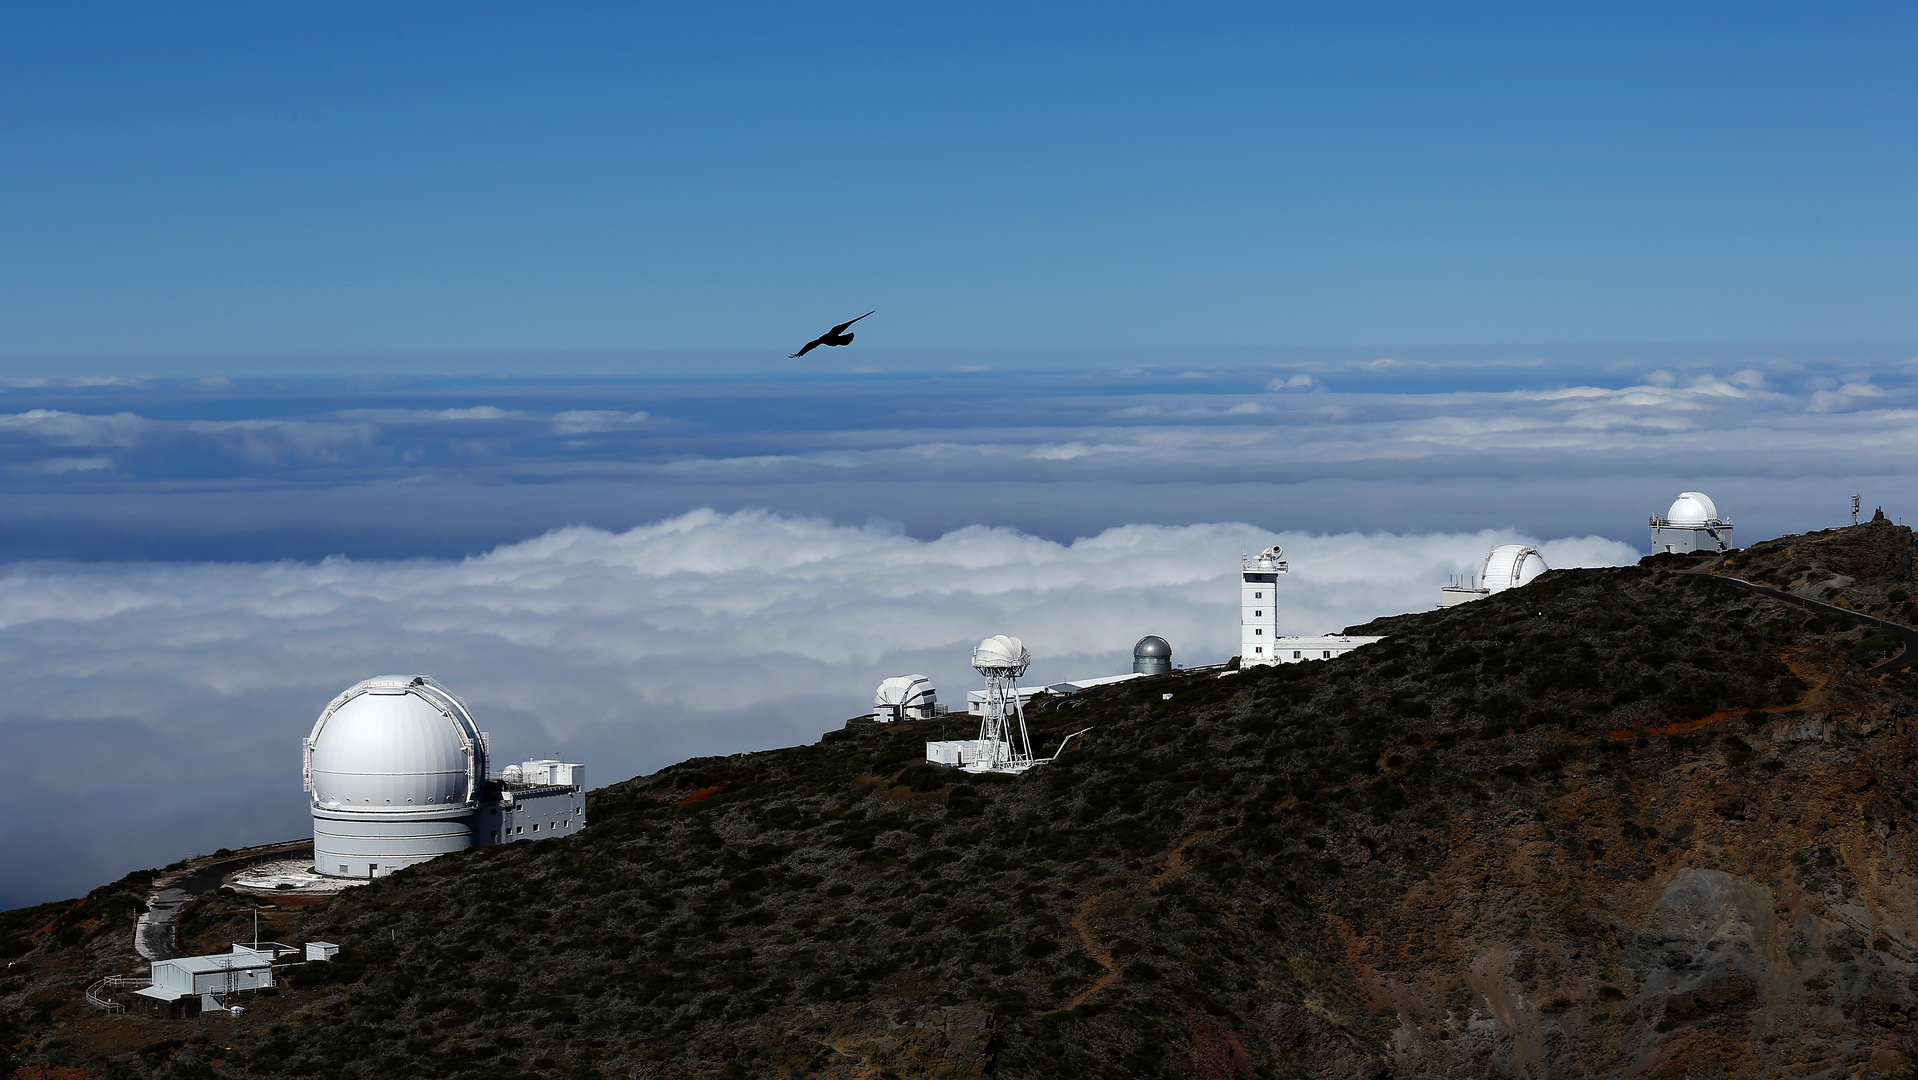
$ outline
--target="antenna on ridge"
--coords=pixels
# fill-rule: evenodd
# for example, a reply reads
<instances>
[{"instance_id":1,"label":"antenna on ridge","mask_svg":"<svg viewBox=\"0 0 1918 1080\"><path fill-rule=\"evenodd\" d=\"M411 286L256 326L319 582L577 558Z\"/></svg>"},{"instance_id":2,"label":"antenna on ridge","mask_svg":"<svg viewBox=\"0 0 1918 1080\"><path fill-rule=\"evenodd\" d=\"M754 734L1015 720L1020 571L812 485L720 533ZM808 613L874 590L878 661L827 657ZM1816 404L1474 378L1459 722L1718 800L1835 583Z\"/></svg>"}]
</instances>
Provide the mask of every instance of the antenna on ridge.
<instances>
[{"instance_id":1,"label":"antenna on ridge","mask_svg":"<svg viewBox=\"0 0 1918 1080\"><path fill-rule=\"evenodd\" d=\"M1861 496L1855 493L1851 498L1851 511L1852 525L1857 525L1861 504Z\"/></svg>"}]
</instances>

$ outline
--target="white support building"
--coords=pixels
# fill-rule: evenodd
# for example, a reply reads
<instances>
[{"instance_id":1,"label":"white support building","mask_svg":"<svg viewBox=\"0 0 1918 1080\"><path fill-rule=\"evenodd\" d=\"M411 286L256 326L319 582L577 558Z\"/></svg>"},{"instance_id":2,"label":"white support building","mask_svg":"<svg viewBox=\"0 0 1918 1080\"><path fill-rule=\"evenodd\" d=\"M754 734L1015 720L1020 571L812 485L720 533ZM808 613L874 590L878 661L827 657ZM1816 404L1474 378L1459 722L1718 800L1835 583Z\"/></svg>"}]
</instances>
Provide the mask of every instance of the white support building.
<instances>
[{"instance_id":1,"label":"white support building","mask_svg":"<svg viewBox=\"0 0 1918 1080\"><path fill-rule=\"evenodd\" d=\"M235 995L276 986L275 967L306 962L326 962L336 958L340 946L324 941L307 942L300 960L300 948L279 943L259 941L233 944L229 953L182 957L153 961L147 986L131 991L131 1002L147 1014L170 1018L183 1018L210 1011L245 1012L233 1004ZM103 982L125 985L131 977L117 977ZM95 1002L113 1011L120 1008L97 998Z\"/></svg>"},{"instance_id":2,"label":"white support building","mask_svg":"<svg viewBox=\"0 0 1918 1080\"><path fill-rule=\"evenodd\" d=\"M1732 521L1720 518L1713 501L1702 492L1689 491L1682 493L1669 509L1667 516L1650 518L1652 549L1654 554L1697 551L1718 552L1728 551L1735 547Z\"/></svg>"},{"instance_id":3,"label":"white support building","mask_svg":"<svg viewBox=\"0 0 1918 1080\"><path fill-rule=\"evenodd\" d=\"M1358 648L1384 639L1376 636L1321 635L1308 637L1280 635L1277 605L1277 586L1280 576L1289 571L1281 548L1275 545L1267 549L1254 559L1242 560L1240 667L1332 659Z\"/></svg>"},{"instance_id":4,"label":"white support building","mask_svg":"<svg viewBox=\"0 0 1918 1080\"><path fill-rule=\"evenodd\" d=\"M584 826L584 766L552 760L530 760L495 773L488 772L489 736L478 728L462 700L429 677L380 676L354 685L326 706L303 745L305 782L314 821L314 871L332 877L376 878L447 853L485 844L568 835Z\"/></svg>"},{"instance_id":5,"label":"white support building","mask_svg":"<svg viewBox=\"0 0 1918 1080\"><path fill-rule=\"evenodd\" d=\"M1383 640L1383 636L1351 636L1341 635L1293 636L1278 638L1273 647L1276 651L1268 659L1260 660L1255 658L1254 663L1274 664L1334 659L1361 647ZM1241 665L1246 666L1242 657Z\"/></svg>"},{"instance_id":6,"label":"white support building","mask_svg":"<svg viewBox=\"0 0 1918 1080\"><path fill-rule=\"evenodd\" d=\"M174 958L151 963L152 985L135 991L137 995L158 1001L171 1002L190 996L210 996L221 998L242 991L250 991L275 986L273 961L270 956L236 945L232 953Z\"/></svg>"}]
</instances>

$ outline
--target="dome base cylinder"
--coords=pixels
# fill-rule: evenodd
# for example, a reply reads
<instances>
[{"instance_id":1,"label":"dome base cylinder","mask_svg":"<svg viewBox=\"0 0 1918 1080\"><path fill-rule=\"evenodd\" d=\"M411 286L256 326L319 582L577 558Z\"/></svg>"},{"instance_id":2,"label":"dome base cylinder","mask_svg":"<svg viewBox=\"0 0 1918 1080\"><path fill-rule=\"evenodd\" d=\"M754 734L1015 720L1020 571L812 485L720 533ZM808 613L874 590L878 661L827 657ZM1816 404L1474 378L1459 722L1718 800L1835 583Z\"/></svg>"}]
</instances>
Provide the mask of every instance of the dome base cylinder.
<instances>
[{"instance_id":1,"label":"dome base cylinder","mask_svg":"<svg viewBox=\"0 0 1918 1080\"><path fill-rule=\"evenodd\" d=\"M469 811L453 816L426 818L381 818L361 813L343 813L314 809L314 871L325 876L356 878L378 877L432 858L476 846L473 814Z\"/></svg>"}]
</instances>

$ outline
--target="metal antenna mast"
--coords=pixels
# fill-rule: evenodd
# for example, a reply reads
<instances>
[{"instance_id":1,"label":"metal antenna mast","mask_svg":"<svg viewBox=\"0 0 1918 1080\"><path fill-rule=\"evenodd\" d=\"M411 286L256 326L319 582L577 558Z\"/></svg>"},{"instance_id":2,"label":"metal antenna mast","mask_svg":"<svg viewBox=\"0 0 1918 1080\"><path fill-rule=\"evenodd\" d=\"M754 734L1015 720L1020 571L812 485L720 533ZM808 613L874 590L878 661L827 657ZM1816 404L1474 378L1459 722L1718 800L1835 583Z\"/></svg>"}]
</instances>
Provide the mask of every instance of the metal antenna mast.
<instances>
[{"instance_id":1,"label":"metal antenna mast","mask_svg":"<svg viewBox=\"0 0 1918 1080\"><path fill-rule=\"evenodd\" d=\"M1855 526L1858 522L1861 504L1861 496L1855 493L1851 498L1851 523Z\"/></svg>"}]
</instances>

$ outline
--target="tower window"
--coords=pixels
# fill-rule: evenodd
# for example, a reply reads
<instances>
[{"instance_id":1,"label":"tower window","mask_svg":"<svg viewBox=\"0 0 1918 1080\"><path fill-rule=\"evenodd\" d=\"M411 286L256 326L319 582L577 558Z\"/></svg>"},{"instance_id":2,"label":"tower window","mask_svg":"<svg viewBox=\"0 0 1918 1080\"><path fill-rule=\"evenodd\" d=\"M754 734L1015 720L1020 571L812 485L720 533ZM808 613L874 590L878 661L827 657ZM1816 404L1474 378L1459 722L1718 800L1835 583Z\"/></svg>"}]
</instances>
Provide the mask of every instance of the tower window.
<instances>
[{"instance_id":1,"label":"tower window","mask_svg":"<svg viewBox=\"0 0 1918 1080\"><path fill-rule=\"evenodd\" d=\"M1261 610L1255 610L1255 617L1259 617L1263 615Z\"/></svg>"},{"instance_id":2,"label":"tower window","mask_svg":"<svg viewBox=\"0 0 1918 1080\"><path fill-rule=\"evenodd\" d=\"M1262 635L1263 631L1261 627L1255 630L1255 635Z\"/></svg>"},{"instance_id":3,"label":"tower window","mask_svg":"<svg viewBox=\"0 0 1918 1080\"><path fill-rule=\"evenodd\" d=\"M1302 653L1295 650L1293 656L1295 660L1302 658Z\"/></svg>"},{"instance_id":4,"label":"tower window","mask_svg":"<svg viewBox=\"0 0 1918 1080\"><path fill-rule=\"evenodd\" d=\"M1263 655L1263 650L1262 646L1258 647L1255 647L1255 653Z\"/></svg>"},{"instance_id":5,"label":"tower window","mask_svg":"<svg viewBox=\"0 0 1918 1080\"><path fill-rule=\"evenodd\" d=\"M1255 598L1262 599L1262 592L1255 592Z\"/></svg>"}]
</instances>

